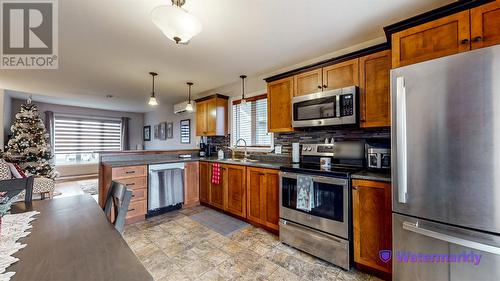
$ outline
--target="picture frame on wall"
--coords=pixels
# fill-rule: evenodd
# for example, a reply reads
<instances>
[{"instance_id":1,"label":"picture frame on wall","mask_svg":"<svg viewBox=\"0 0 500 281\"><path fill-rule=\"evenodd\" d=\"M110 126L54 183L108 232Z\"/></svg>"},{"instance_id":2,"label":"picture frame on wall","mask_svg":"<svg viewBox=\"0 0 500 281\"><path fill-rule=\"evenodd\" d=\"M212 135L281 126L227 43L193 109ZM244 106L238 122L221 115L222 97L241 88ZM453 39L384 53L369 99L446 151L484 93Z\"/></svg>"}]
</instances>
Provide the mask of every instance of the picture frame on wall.
<instances>
[{"instance_id":1,"label":"picture frame on wall","mask_svg":"<svg viewBox=\"0 0 500 281\"><path fill-rule=\"evenodd\" d=\"M170 122L168 123L167 124L166 133L167 135L166 134L167 139L173 139L173 124L174 123Z\"/></svg>"},{"instance_id":2,"label":"picture frame on wall","mask_svg":"<svg viewBox=\"0 0 500 281\"><path fill-rule=\"evenodd\" d=\"M143 131L143 141L151 141L151 126L144 126Z\"/></svg>"},{"instance_id":3,"label":"picture frame on wall","mask_svg":"<svg viewBox=\"0 0 500 281\"><path fill-rule=\"evenodd\" d=\"M160 128L159 131L160 129L159 136L160 140L166 140L167 137L166 132L167 128L165 127L167 127L167 123L165 122L163 122L159 124Z\"/></svg>"},{"instance_id":4,"label":"picture frame on wall","mask_svg":"<svg viewBox=\"0 0 500 281\"><path fill-rule=\"evenodd\" d=\"M180 120L180 143L183 144L190 144L191 142L191 132L190 119Z\"/></svg>"},{"instance_id":5,"label":"picture frame on wall","mask_svg":"<svg viewBox=\"0 0 500 281\"><path fill-rule=\"evenodd\" d=\"M159 125L154 125L154 139L159 139Z\"/></svg>"}]
</instances>

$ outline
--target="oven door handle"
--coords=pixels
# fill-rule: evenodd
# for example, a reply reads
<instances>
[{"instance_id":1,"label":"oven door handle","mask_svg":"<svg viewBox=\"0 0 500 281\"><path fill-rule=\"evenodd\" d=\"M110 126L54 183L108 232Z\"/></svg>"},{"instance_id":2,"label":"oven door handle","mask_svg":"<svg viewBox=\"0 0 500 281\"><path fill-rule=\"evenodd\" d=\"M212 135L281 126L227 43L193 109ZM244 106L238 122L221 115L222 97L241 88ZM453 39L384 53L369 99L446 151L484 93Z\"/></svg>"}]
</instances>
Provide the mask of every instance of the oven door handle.
<instances>
[{"instance_id":1,"label":"oven door handle","mask_svg":"<svg viewBox=\"0 0 500 281\"><path fill-rule=\"evenodd\" d=\"M313 182L323 183L328 184L332 184L344 186L347 186L347 180L333 177L315 176L311 176ZM280 176L283 178L297 179L299 174L286 172L280 172Z\"/></svg>"}]
</instances>

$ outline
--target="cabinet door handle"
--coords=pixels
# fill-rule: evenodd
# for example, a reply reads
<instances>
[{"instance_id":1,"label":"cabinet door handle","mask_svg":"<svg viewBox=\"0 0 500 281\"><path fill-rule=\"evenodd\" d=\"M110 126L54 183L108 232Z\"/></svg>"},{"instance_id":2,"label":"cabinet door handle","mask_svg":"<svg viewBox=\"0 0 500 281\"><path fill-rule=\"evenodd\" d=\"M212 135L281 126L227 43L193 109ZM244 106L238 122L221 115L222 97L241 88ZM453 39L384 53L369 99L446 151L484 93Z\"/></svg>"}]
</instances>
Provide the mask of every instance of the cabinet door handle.
<instances>
[{"instance_id":1,"label":"cabinet door handle","mask_svg":"<svg viewBox=\"0 0 500 281\"><path fill-rule=\"evenodd\" d=\"M130 209L129 208L128 212L134 211L136 209L134 208Z\"/></svg>"},{"instance_id":2,"label":"cabinet door handle","mask_svg":"<svg viewBox=\"0 0 500 281\"><path fill-rule=\"evenodd\" d=\"M318 89L322 89L322 86L320 85L318 85Z\"/></svg>"},{"instance_id":3,"label":"cabinet door handle","mask_svg":"<svg viewBox=\"0 0 500 281\"><path fill-rule=\"evenodd\" d=\"M468 44L469 43L469 39L463 39L462 41L461 39L461 44Z\"/></svg>"},{"instance_id":4,"label":"cabinet door handle","mask_svg":"<svg viewBox=\"0 0 500 281\"><path fill-rule=\"evenodd\" d=\"M126 174L131 174L135 173L135 171L126 171Z\"/></svg>"},{"instance_id":5,"label":"cabinet door handle","mask_svg":"<svg viewBox=\"0 0 500 281\"><path fill-rule=\"evenodd\" d=\"M480 36L476 36L473 41L475 42L479 42L482 41L482 37Z\"/></svg>"},{"instance_id":6,"label":"cabinet door handle","mask_svg":"<svg viewBox=\"0 0 500 281\"><path fill-rule=\"evenodd\" d=\"M134 183L131 183L127 184L127 186L134 186L136 184Z\"/></svg>"},{"instance_id":7,"label":"cabinet door handle","mask_svg":"<svg viewBox=\"0 0 500 281\"><path fill-rule=\"evenodd\" d=\"M354 190L358 190L358 187L356 186L352 186L353 191Z\"/></svg>"},{"instance_id":8,"label":"cabinet door handle","mask_svg":"<svg viewBox=\"0 0 500 281\"><path fill-rule=\"evenodd\" d=\"M323 88L327 88L328 86L327 85L323 85Z\"/></svg>"}]
</instances>

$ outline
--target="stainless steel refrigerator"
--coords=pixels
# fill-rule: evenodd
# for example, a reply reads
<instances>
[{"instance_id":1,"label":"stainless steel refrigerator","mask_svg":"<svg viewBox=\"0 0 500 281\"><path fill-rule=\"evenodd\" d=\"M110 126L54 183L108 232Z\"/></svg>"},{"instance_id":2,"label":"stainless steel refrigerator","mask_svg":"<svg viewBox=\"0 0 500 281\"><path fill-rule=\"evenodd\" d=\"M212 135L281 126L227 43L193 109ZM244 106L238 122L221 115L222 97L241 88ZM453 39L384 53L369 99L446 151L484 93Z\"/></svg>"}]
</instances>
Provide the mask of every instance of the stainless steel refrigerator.
<instances>
[{"instance_id":1,"label":"stainless steel refrigerator","mask_svg":"<svg viewBox=\"0 0 500 281\"><path fill-rule=\"evenodd\" d=\"M493 46L395 69L391 71L391 105L392 109L393 245L392 253L393 271L393 280L500 280L500 46Z\"/></svg>"}]
</instances>

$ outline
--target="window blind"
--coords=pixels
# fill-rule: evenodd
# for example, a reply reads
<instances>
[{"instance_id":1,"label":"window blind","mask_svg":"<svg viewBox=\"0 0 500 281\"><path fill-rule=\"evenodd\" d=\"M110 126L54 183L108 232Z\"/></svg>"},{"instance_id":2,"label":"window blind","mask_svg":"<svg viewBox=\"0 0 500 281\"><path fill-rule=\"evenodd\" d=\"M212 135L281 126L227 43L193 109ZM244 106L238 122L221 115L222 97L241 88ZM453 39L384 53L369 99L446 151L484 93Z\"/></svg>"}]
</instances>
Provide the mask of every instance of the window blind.
<instances>
[{"instance_id":1,"label":"window blind","mask_svg":"<svg viewBox=\"0 0 500 281\"><path fill-rule=\"evenodd\" d=\"M116 150L121 150L121 120L117 119L95 119L86 117L59 115L55 115L54 138L54 149L56 154L71 154L90 153L95 151Z\"/></svg>"},{"instance_id":2,"label":"window blind","mask_svg":"<svg viewBox=\"0 0 500 281\"><path fill-rule=\"evenodd\" d=\"M272 135L268 133L267 94L247 99L247 101L244 105L240 100L233 102L232 111L232 145L235 146L238 139L242 138L247 142L247 146L256 147L270 147L272 142Z\"/></svg>"}]
</instances>

